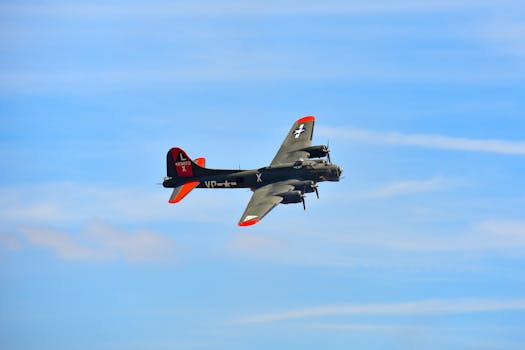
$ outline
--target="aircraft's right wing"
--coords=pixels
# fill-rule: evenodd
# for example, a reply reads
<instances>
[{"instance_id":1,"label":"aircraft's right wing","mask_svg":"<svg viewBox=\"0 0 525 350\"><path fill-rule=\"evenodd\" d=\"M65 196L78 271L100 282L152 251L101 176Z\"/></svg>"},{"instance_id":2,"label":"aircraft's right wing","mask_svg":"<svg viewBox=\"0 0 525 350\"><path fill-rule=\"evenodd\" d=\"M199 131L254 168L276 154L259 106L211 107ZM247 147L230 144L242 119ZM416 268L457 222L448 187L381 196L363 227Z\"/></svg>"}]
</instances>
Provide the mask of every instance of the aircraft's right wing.
<instances>
[{"instance_id":1,"label":"aircraft's right wing","mask_svg":"<svg viewBox=\"0 0 525 350\"><path fill-rule=\"evenodd\" d=\"M278 195L288 192L295 187L289 183L291 181L283 181L281 182L272 183L261 187L255 190L239 222L239 226L247 226L255 224L259 221L278 204L283 201L283 197Z\"/></svg>"}]
</instances>

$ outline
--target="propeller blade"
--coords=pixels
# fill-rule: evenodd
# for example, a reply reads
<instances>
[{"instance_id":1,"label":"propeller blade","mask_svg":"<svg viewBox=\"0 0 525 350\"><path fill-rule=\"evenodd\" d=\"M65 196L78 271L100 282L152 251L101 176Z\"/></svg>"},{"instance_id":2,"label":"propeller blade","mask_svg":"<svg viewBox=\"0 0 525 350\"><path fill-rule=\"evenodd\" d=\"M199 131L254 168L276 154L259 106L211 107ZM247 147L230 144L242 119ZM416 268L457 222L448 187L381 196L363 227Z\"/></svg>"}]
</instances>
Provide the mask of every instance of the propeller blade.
<instances>
[{"instance_id":1,"label":"propeller blade","mask_svg":"<svg viewBox=\"0 0 525 350\"><path fill-rule=\"evenodd\" d=\"M319 198L319 194L318 187L319 186L315 185L314 190L316 194L317 198L318 200Z\"/></svg>"},{"instance_id":2,"label":"propeller blade","mask_svg":"<svg viewBox=\"0 0 525 350\"><path fill-rule=\"evenodd\" d=\"M326 151L327 159L330 164L333 162L331 162L330 151L330 140L328 139L326 147Z\"/></svg>"},{"instance_id":3,"label":"propeller blade","mask_svg":"<svg viewBox=\"0 0 525 350\"><path fill-rule=\"evenodd\" d=\"M306 209L305 199L303 195L302 198L303 210L307 210Z\"/></svg>"}]
</instances>

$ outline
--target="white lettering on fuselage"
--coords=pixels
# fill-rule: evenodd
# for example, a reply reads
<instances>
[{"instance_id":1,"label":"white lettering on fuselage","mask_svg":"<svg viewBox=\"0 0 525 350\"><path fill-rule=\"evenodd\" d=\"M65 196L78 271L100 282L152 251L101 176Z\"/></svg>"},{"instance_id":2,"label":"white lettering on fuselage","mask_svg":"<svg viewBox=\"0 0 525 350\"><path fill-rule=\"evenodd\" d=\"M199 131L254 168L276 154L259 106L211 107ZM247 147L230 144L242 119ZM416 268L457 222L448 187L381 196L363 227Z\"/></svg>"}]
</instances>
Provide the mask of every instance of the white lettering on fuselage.
<instances>
[{"instance_id":1,"label":"white lettering on fuselage","mask_svg":"<svg viewBox=\"0 0 525 350\"><path fill-rule=\"evenodd\" d=\"M233 186L237 186L237 183L238 182L225 180L224 182L210 181L204 181L205 186L208 188L214 188L219 187L230 188Z\"/></svg>"},{"instance_id":2,"label":"white lettering on fuselage","mask_svg":"<svg viewBox=\"0 0 525 350\"><path fill-rule=\"evenodd\" d=\"M293 132L293 134L295 139L299 138L302 133L306 131L305 127L304 129L304 124L300 124L299 128L295 129Z\"/></svg>"},{"instance_id":3,"label":"white lettering on fuselage","mask_svg":"<svg viewBox=\"0 0 525 350\"><path fill-rule=\"evenodd\" d=\"M260 173L256 173L256 182L258 183L262 183L262 174Z\"/></svg>"}]
</instances>

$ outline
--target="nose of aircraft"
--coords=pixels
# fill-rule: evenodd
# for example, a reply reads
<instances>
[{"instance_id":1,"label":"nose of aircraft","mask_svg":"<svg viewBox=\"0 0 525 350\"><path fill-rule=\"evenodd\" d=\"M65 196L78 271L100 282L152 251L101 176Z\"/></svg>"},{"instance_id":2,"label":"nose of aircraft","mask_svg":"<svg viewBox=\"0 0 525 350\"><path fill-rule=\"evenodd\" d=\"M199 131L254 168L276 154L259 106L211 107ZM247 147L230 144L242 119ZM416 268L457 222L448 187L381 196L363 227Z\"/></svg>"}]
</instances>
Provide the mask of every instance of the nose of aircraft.
<instances>
[{"instance_id":1,"label":"nose of aircraft","mask_svg":"<svg viewBox=\"0 0 525 350\"><path fill-rule=\"evenodd\" d=\"M340 167L338 167L338 176L340 177L342 175L343 171L344 170Z\"/></svg>"}]
</instances>

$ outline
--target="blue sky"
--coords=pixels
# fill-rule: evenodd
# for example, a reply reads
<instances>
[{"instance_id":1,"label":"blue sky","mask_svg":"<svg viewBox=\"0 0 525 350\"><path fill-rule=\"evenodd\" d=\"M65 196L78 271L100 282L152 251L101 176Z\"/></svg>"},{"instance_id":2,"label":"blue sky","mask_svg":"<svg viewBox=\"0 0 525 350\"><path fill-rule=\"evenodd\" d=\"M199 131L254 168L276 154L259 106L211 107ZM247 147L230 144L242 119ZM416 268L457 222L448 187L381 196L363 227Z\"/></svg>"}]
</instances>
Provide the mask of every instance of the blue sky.
<instances>
[{"instance_id":1,"label":"blue sky","mask_svg":"<svg viewBox=\"0 0 525 350\"><path fill-rule=\"evenodd\" d=\"M525 339L525 72L525 6L519 1L401 1L387 1L175 1L74 1L0 1L0 311L0 346L7 349L261 349L277 348L326 349L521 349ZM157 185L165 174L165 153L172 146L181 146L193 157L206 156L208 167L255 168L269 164L292 122L305 115L316 115L315 145L330 142L333 160L345 168L343 182L320 184L320 201L310 194L305 213L299 205L279 206L258 225L241 229L236 224L250 197L250 191L194 191L178 205L168 205L169 191Z\"/></svg>"}]
</instances>

